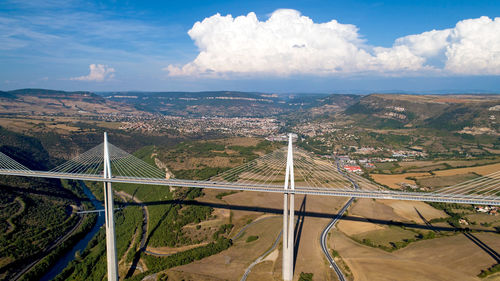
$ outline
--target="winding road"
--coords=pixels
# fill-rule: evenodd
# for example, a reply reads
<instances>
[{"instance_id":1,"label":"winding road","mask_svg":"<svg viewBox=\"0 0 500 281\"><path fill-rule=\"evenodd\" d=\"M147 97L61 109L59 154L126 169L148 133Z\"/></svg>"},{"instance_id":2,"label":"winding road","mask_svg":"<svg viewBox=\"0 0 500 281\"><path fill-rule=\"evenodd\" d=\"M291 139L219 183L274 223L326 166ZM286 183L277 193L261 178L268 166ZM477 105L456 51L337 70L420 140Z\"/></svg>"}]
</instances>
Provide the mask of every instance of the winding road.
<instances>
[{"instance_id":1,"label":"winding road","mask_svg":"<svg viewBox=\"0 0 500 281\"><path fill-rule=\"evenodd\" d=\"M274 242L270 249L266 251L263 255L259 256L253 263L249 265L245 271L244 275L242 276L241 281L245 281L248 277L249 273L250 273L252 268L259 263L269 254L274 250L279 243L280 240L282 235L283 231L281 231Z\"/></svg>"},{"instance_id":2,"label":"winding road","mask_svg":"<svg viewBox=\"0 0 500 281\"><path fill-rule=\"evenodd\" d=\"M327 240L328 234L331 229L342 216L352 203L354 200L354 198L350 198L349 200L344 206L338 213L335 217L326 227L321 234L321 236L320 241L322 250L328 260L330 264L330 267L333 268L337 276L340 281L344 281L346 280L342 272L330 254L328 250L327 244Z\"/></svg>"},{"instance_id":3,"label":"winding road","mask_svg":"<svg viewBox=\"0 0 500 281\"><path fill-rule=\"evenodd\" d=\"M341 270L332 257L328 250L327 244L327 240L328 234L331 229L344 214L353 202L355 198L351 197L347 202L332 220L325 228L321 234L320 241L321 246L322 250L330 264L330 267L334 270L338 277L339 281L345 281L346 279ZM340 167L339 162L336 162L337 170L352 183L355 189L359 189L358 184L349 177Z\"/></svg>"}]
</instances>

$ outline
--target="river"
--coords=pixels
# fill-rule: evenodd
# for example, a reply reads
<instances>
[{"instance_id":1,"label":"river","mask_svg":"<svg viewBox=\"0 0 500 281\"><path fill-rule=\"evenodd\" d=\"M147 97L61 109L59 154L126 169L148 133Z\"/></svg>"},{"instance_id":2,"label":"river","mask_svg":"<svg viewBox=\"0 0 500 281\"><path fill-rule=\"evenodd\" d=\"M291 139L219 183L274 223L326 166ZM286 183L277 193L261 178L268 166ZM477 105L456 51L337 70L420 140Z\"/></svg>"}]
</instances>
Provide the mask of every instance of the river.
<instances>
[{"instance_id":1,"label":"river","mask_svg":"<svg viewBox=\"0 0 500 281\"><path fill-rule=\"evenodd\" d=\"M77 251L82 252L86 247L89 242L99 230L104 223L105 219L104 215L99 215L96 223L93 227L90 232L85 235L83 239L78 242L70 251L59 259L51 268L39 281L47 281L51 280L57 276L71 261L75 259L75 255ZM88 197L96 209L104 209L104 208L84 183L80 181L80 183L86 196Z\"/></svg>"}]
</instances>

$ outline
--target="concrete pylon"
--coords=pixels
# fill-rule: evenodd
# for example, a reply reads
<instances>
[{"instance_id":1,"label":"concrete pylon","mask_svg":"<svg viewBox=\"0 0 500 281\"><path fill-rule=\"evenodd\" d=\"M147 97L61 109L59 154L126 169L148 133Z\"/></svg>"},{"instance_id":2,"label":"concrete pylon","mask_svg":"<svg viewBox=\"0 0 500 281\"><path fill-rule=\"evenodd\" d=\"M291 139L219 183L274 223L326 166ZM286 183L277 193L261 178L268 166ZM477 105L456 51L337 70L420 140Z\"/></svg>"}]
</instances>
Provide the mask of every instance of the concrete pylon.
<instances>
[{"instance_id":1,"label":"concrete pylon","mask_svg":"<svg viewBox=\"0 0 500 281\"><path fill-rule=\"evenodd\" d=\"M112 189L111 182L104 182L104 192L105 214L106 241L107 259L107 271L108 281L118 281L118 269L116 251L116 242L115 231L114 214L113 193ZM109 150L107 138L107 134L105 131L104 136L104 179L111 179L111 167L110 163Z\"/></svg>"},{"instance_id":2,"label":"concrete pylon","mask_svg":"<svg viewBox=\"0 0 500 281\"><path fill-rule=\"evenodd\" d=\"M284 281L291 281L293 278L294 244L294 196L293 192L289 193L285 191L284 196L283 223L283 250L282 273ZM292 134L289 134L289 138L287 160L284 189L290 191L294 191L294 178L293 159L292 138Z\"/></svg>"}]
</instances>

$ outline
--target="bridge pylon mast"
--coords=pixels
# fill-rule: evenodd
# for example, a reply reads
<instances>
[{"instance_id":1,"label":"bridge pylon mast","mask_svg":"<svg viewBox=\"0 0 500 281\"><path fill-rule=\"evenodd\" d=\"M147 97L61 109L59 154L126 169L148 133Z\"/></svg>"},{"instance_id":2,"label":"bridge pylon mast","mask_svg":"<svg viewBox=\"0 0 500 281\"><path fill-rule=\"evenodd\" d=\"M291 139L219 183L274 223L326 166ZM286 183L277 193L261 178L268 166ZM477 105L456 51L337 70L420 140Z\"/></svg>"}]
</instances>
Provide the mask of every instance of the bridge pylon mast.
<instances>
[{"instance_id":1,"label":"bridge pylon mast","mask_svg":"<svg viewBox=\"0 0 500 281\"><path fill-rule=\"evenodd\" d=\"M284 196L283 221L283 257L282 259L283 281L291 281L293 278L294 244L294 193L289 193L285 190L295 190L294 181L293 156L292 141L292 134L289 134L288 147L287 161L284 187L285 191Z\"/></svg>"},{"instance_id":2,"label":"bridge pylon mast","mask_svg":"<svg viewBox=\"0 0 500 281\"><path fill-rule=\"evenodd\" d=\"M118 281L118 270L116 248L115 223L114 222L114 213L113 194L111 182L104 182L104 192L105 214L106 245L107 255L107 273L108 281ZM112 179L111 169L108 142L107 139L107 134L105 131L104 136L104 175L103 175L105 179Z\"/></svg>"}]
</instances>

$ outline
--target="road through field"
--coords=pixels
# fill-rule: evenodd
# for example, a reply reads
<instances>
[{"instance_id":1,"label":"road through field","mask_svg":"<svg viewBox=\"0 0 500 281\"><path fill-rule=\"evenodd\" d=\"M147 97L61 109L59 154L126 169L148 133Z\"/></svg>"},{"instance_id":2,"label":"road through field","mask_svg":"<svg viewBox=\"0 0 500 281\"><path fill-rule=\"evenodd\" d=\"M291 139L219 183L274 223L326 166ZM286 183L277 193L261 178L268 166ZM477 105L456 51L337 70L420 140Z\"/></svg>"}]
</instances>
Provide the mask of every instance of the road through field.
<instances>
[{"instance_id":1,"label":"road through field","mask_svg":"<svg viewBox=\"0 0 500 281\"><path fill-rule=\"evenodd\" d=\"M347 202L332 220L325 228L321 234L320 242L322 250L330 264L330 267L333 268L337 276L340 281L346 281L345 277L339 267L336 263L333 258L330 254L328 250L327 244L327 240L328 234L331 229L344 214L346 210L350 207L355 198L351 197ZM341 170L339 162L336 163L338 171L352 183L355 189L359 189L358 184L349 177L345 172Z\"/></svg>"},{"instance_id":2,"label":"road through field","mask_svg":"<svg viewBox=\"0 0 500 281\"><path fill-rule=\"evenodd\" d=\"M321 234L321 236L320 241L323 252L328 260L330 264L330 267L333 268L337 276L340 281L344 281L346 280L342 272L328 251L327 242L326 242L328 234L331 229L343 215L352 203L354 199L355 198L350 198L349 200L344 206L338 213L335 217L326 227Z\"/></svg>"},{"instance_id":3,"label":"road through field","mask_svg":"<svg viewBox=\"0 0 500 281\"><path fill-rule=\"evenodd\" d=\"M241 281L246 281L247 278L250 273L252 268L259 263L269 254L275 249L279 242L281 238L283 231L281 231L272 245L270 249L266 251L263 255L259 256L253 263L249 265L245 271L244 275L242 276Z\"/></svg>"}]
</instances>

